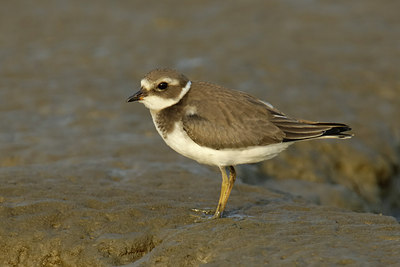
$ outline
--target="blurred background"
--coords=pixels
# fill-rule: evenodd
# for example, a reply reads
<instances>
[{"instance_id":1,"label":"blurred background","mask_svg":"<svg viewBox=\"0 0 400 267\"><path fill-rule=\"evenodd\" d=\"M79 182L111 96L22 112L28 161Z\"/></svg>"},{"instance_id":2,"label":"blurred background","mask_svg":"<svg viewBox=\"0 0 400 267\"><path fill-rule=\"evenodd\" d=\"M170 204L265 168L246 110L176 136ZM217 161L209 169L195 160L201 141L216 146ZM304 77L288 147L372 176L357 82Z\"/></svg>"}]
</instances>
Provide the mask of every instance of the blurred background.
<instances>
[{"instance_id":1,"label":"blurred background","mask_svg":"<svg viewBox=\"0 0 400 267\"><path fill-rule=\"evenodd\" d=\"M4 2L0 13L0 67L1 139L0 166L5 167L48 163L61 160L73 161L105 159L111 153L132 146L132 158L157 151L163 142L156 134L147 110L139 105L133 106L124 103L125 98L138 89L140 80L145 73L156 67L171 67L183 72L193 80L206 80L249 93L272 103L288 115L313 120L343 122L353 126L355 138L345 141L304 143L293 147L278 158L262 165L261 172L273 179L301 179L310 183L290 189L286 181L287 190L299 190L300 194L323 183L345 185L340 190L352 189L361 200L374 211L392 214L392 208L398 209L399 149L400 69L398 63L400 56L400 28L396 1L306 1L240 1L231 4L208 1L165 1L151 4L138 1L125 1L113 3L107 1L85 2L76 1ZM134 145L144 143L152 145L135 152ZM165 157L176 157L175 153L165 149ZM254 175L243 180L255 183Z\"/></svg>"},{"instance_id":2,"label":"blurred background","mask_svg":"<svg viewBox=\"0 0 400 267\"><path fill-rule=\"evenodd\" d=\"M240 168L239 183L255 185L301 197L312 203L333 206L353 211L382 213L400 218L400 122L400 15L400 2L393 0L376 1L260 0L226 2L200 1L3 1L0 10L0 168L0 203L11 208L22 202L30 204L48 198L49 191L75 194L77 201L89 191L95 192L112 183L113 189L126 187L132 179L154 181L155 177L165 177L159 183L176 183L180 177L191 187L191 176L198 174L215 179L215 193L219 191L219 174L214 169L186 159L169 149L155 131L148 110L140 104L125 103L125 99L139 88L140 80L147 72L156 67L172 67L186 74L190 79L208 81L246 92L271 103L289 116L311 120L347 123L353 128L354 138L343 141L316 141L296 144L273 160ZM167 170L178 170L184 175L177 178ZM171 196L181 193L171 189Z\"/></svg>"}]
</instances>

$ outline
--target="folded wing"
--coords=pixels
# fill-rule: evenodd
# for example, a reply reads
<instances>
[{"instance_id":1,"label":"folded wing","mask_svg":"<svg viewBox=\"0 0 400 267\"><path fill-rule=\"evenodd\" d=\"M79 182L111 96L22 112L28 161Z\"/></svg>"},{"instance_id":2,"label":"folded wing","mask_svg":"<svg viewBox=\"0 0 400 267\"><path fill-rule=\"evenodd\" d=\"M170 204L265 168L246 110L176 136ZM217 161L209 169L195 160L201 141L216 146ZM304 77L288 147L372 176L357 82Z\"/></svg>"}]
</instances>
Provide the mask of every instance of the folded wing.
<instances>
[{"instance_id":1,"label":"folded wing","mask_svg":"<svg viewBox=\"0 0 400 267\"><path fill-rule=\"evenodd\" d=\"M216 149L233 148L243 148L253 146L260 146L286 142L296 141L320 138L347 138L353 136L344 132L351 130L347 125L339 123L323 123L292 119L288 117L270 105L242 92L230 90L219 86L217 90L191 90L190 102L185 103L187 108L182 118L183 128L191 139L198 144L204 146ZM196 97L196 94L208 94L208 97ZM209 99L207 103L200 103L203 99ZM204 85L202 88L211 88Z\"/></svg>"}]
</instances>

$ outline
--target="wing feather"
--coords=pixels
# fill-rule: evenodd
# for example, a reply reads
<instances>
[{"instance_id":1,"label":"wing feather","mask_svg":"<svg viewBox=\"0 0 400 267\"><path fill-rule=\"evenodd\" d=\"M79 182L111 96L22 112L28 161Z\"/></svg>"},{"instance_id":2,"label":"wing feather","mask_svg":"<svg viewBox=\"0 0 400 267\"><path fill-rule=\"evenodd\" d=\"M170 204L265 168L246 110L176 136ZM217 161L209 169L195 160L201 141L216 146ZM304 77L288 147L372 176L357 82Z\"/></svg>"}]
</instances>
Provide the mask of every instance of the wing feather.
<instances>
[{"instance_id":1,"label":"wing feather","mask_svg":"<svg viewBox=\"0 0 400 267\"><path fill-rule=\"evenodd\" d=\"M351 130L349 126L339 123L324 123L293 119L288 117L270 105L263 102L245 93L224 88L216 85L200 82L192 83L192 87L188 94L191 96L184 99L184 108L182 118L183 128L191 139L198 144L216 149L231 148L243 148L253 146L262 146L284 142L288 142L320 138L348 138L353 135L344 132ZM207 104L203 101L207 98Z\"/></svg>"},{"instance_id":2,"label":"wing feather","mask_svg":"<svg viewBox=\"0 0 400 267\"><path fill-rule=\"evenodd\" d=\"M245 147L281 143L285 135L282 130L277 127L270 121L271 113L265 104L249 95L214 85L209 87L204 83L193 83L201 88L191 88L190 93L190 100L184 104L190 112L184 113L182 121L184 129L191 139L200 145L217 149L228 148L241 148ZM207 103L202 102L204 99L208 99ZM193 113L193 107L197 108Z\"/></svg>"}]
</instances>

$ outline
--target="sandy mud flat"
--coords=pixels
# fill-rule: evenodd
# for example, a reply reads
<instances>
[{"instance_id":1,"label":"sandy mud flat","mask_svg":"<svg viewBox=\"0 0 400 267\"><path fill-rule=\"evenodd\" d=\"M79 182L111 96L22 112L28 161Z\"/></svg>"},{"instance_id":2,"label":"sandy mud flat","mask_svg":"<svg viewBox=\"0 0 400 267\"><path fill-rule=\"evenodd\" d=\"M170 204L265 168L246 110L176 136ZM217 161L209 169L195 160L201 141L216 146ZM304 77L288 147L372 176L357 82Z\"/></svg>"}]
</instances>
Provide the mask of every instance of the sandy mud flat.
<instances>
[{"instance_id":1,"label":"sandy mud flat","mask_svg":"<svg viewBox=\"0 0 400 267\"><path fill-rule=\"evenodd\" d=\"M265 266L331 266L338 265L361 266L394 266L400 262L400 166L400 94L399 57L400 5L395 1L294 1L255 1L230 4L207 1L164 1L151 5L142 1L117 2L99 1L92 3L79 1L3 2L0 13L0 266ZM220 188L220 174L216 168L200 165L175 153L166 146L156 132L147 110L140 104L125 103L125 99L138 89L140 78L151 68L164 66L175 67L193 79L209 81L247 92L270 102L290 116L313 120L342 122L352 125L355 136L352 140L304 142L291 147L276 158L259 164L239 167L237 183L232 191L225 218L209 221L204 214L193 209L210 210L216 207Z\"/></svg>"}]
</instances>

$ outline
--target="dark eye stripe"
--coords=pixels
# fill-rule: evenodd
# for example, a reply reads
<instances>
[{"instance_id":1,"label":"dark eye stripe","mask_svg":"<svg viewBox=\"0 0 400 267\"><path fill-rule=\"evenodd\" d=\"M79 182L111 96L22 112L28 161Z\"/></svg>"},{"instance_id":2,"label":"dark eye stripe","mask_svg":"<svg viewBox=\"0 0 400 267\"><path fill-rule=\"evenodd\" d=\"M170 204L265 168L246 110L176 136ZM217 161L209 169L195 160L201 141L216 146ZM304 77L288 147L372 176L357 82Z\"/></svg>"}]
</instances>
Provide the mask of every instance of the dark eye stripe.
<instances>
[{"instance_id":1,"label":"dark eye stripe","mask_svg":"<svg viewBox=\"0 0 400 267\"><path fill-rule=\"evenodd\" d=\"M168 86L168 83L164 82L162 82L158 84L157 88L161 90L165 90Z\"/></svg>"}]
</instances>

